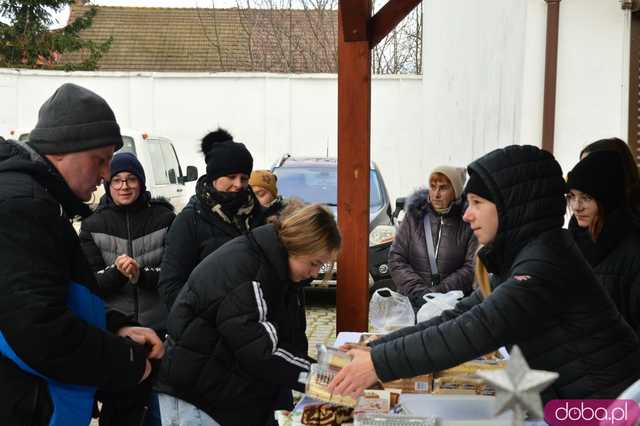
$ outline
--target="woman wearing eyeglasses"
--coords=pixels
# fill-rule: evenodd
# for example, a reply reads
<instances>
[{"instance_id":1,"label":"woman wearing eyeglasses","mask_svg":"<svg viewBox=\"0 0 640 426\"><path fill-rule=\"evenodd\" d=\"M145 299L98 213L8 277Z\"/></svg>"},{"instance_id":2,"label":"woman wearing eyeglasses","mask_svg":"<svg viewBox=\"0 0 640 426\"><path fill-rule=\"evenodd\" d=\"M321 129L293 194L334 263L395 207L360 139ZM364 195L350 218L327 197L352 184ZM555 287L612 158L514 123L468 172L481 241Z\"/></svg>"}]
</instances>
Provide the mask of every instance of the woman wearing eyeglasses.
<instances>
[{"instance_id":1,"label":"woman wearing eyeglasses","mask_svg":"<svg viewBox=\"0 0 640 426\"><path fill-rule=\"evenodd\" d=\"M569 226L570 231L585 257L591 265L595 273L612 298L621 314L637 333L640 334L640 225L637 218L632 215L628 205L623 163L619 153L612 151L596 151L583 158L568 174L568 204L572 214Z\"/></svg>"},{"instance_id":2,"label":"woman wearing eyeglasses","mask_svg":"<svg viewBox=\"0 0 640 426\"><path fill-rule=\"evenodd\" d=\"M145 185L145 174L141 164L131 152L114 155L110 168L110 180L105 183L105 192L96 211L82 222L80 236L82 248L97 278L99 294L109 306L131 316L140 324L154 329L161 338L166 334L167 309L158 292L158 280L167 232L175 217L172 204L163 199L152 199ZM150 387L146 395L139 391L136 395L144 400L136 406L134 400L128 408L123 410L121 405L116 408L113 404L104 404L100 424L139 424ZM159 415L159 411L152 408L147 414L147 426L160 423L152 423L152 413ZM132 417L116 417L106 421L105 416L115 415L115 411Z\"/></svg>"}]
</instances>

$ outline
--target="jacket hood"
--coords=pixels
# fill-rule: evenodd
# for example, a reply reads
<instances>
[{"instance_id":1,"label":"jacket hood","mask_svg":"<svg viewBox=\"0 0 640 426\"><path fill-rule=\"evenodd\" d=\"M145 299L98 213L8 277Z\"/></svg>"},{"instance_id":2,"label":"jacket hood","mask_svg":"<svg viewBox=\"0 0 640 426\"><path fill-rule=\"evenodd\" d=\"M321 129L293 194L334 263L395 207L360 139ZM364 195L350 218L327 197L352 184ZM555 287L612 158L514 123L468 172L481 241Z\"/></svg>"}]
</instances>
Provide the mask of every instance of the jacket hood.
<instances>
[{"instance_id":1,"label":"jacket hood","mask_svg":"<svg viewBox=\"0 0 640 426\"><path fill-rule=\"evenodd\" d=\"M498 273L508 270L517 254L525 245L539 234L549 230L562 228L566 209L566 185L560 165L551 154L536 147L512 145L508 147L492 151L469 165L468 169L479 176L490 192L497 208L499 224L495 240L481 249L479 255L490 272Z\"/></svg>"},{"instance_id":2,"label":"jacket hood","mask_svg":"<svg viewBox=\"0 0 640 426\"><path fill-rule=\"evenodd\" d=\"M146 191L141 193L137 200L129 206L117 206L113 200L109 193L105 193L101 198L95 212L108 208L127 210L128 209L134 211L149 205L161 205L173 211L175 210L174 206L164 197L160 197L152 198L150 191Z\"/></svg>"},{"instance_id":3,"label":"jacket hood","mask_svg":"<svg viewBox=\"0 0 640 426\"><path fill-rule=\"evenodd\" d=\"M428 211L436 215L440 215L433 209L428 197L429 192L427 188L420 188L408 197L406 203L406 213L420 220L425 216ZM446 217L451 216L461 216L463 212L463 198L458 198L451 203L449 212L442 214Z\"/></svg>"},{"instance_id":4,"label":"jacket hood","mask_svg":"<svg viewBox=\"0 0 640 426\"><path fill-rule=\"evenodd\" d=\"M0 172L14 172L23 173L29 175L47 190L62 207L69 218L78 215L86 217L91 214L91 209L79 199L75 195L62 177L48 160L37 152L27 144L10 140L0 143Z\"/></svg>"}]
</instances>

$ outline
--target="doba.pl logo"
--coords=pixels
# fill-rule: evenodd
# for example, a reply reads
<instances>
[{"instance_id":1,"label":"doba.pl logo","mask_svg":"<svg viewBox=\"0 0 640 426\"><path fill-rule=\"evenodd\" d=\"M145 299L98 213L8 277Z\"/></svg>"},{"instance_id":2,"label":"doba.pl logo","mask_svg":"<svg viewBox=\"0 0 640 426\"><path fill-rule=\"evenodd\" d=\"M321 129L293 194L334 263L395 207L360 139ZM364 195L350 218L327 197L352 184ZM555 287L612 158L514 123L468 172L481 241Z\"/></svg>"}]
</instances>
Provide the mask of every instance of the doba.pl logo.
<instances>
[{"instance_id":1,"label":"doba.pl logo","mask_svg":"<svg viewBox=\"0 0 640 426\"><path fill-rule=\"evenodd\" d=\"M544 417L550 426L635 426L640 418L640 407L634 400L551 400L544 408Z\"/></svg>"}]
</instances>

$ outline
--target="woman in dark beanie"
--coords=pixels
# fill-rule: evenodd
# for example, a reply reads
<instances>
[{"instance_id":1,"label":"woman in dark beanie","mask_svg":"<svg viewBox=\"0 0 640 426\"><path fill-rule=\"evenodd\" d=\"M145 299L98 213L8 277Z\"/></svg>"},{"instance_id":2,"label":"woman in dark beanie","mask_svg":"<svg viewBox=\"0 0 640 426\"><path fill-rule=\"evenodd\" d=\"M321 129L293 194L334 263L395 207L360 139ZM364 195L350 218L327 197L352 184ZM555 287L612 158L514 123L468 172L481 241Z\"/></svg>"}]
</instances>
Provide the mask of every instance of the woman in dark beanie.
<instances>
[{"instance_id":1,"label":"woman in dark beanie","mask_svg":"<svg viewBox=\"0 0 640 426\"><path fill-rule=\"evenodd\" d=\"M586 146L580 153L580 159L584 158L593 152L606 151L616 152L620 157L624 174L624 183L628 206L631 208L634 214L640 216L640 181L639 170L629 146L622 140L616 137L598 140Z\"/></svg>"},{"instance_id":2,"label":"woman in dark beanie","mask_svg":"<svg viewBox=\"0 0 640 426\"><path fill-rule=\"evenodd\" d=\"M305 310L301 299L302 283L316 277L323 265L334 261L341 244L341 239L333 213L316 203L282 215L280 223L265 225L229 242L201 262L194 270L171 310L168 321L167 353L163 361L157 386L164 425L185 426L264 426L274 423L274 408L289 408L281 406L283 393L292 389L304 390L298 381L299 373L309 371L308 344L305 332Z\"/></svg>"},{"instance_id":3,"label":"woman in dark beanie","mask_svg":"<svg viewBox=\"0 0 640 426\"><path fill-rule=\"evenodd\" d=\"M105 192L96 211L82 222L80 234L81 246L96 277L99 294L110 307L131 316L140 324L154 329L161 338L166 334L166 324L167 310L158 292L158 278L166 234L175 217L172 205L163 199L152 199L146 188L146 178L142 165L132 153L120 153L113 157L110 167L110 180L105 183ZM102 395L103 403L100 419L100 425L140 424L150 390L150 383L147 383L146 394L140 387L129 395ZM146 416L146 426L159 425L159 420L153 423L153 414L159 415L156 402L156 410L151 406Z\"/></svg>"},{"instance_id":4,"label":"woman in dark beanie","mask_svg":"<svg viewBox=\"0 0 640 426\"><path fill-rule=\"evenodd\" d=\"M259 204L248 184L253 165L253 158L244 144L235 142L227 130L219 129L204 136L201 146L207 166L205 175L201 176L196 185L196 192L187 205L178 215L167 238L167 245L162 262L159 286L166 305L170 309L193 269L203 259L226 242L264 223Z\"/></svg>"},{"instance_id":5,"label":"woman in dark beanie","mask_svg":"<svg viewBox=\"0 0 640 426\"><path fill-rule=\"evenodd\" d=\"M625 177L623 164L619 155L612 151L596 151L583 158L568 174L568 184L569 192L567 197L572 215L569 225L569 229L585 257L591 265L596 275L609 293L622 315L637 333L640 333L640 225L637 217L631 214L625 189Z\"/></svg>"},{"instance_id":6,"label":"woman in dark beanie","mask_svg":"<svg viewBox=\"0 0 640 426\"><path fill-rule=\"evenodd\" d=\"M482 246L476 263L479 289L452 309L431 320L398 331L372 342L370 351L351 349L353 361L340 372L329 387L339 394L358 394L379 379L383 382L443 370L506 346L518 345L531 368L557 372L560 377L540 395L545 402L556 399L614 398L640 377L640 351L638 338L621 316L595 276L568 232L562 228L566 206L565 185L560 166L550 153L531 146L511 146L488 153L468 166L470 178L466 188L468 206L464 215ZM490 283L486 270L492 274Z\"/></svg>"}]
</instances>

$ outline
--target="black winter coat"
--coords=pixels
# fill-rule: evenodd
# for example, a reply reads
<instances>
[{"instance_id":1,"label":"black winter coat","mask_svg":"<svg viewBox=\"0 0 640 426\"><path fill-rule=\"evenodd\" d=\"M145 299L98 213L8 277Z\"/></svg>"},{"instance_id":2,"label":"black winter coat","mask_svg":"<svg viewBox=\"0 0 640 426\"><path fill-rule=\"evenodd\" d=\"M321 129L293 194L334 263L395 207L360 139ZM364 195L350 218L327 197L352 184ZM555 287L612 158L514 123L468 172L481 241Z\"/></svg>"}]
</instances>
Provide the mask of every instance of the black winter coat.
<instances>
[{"instance_id":1,"label":"black winter coat","mask_svg":"<svg viewBox=\"0 0 640 426\"><path fill-rule=\"evenodd\" d=\"M167 236L166 245L163 256L159 284L160 293L169 309L171 308L178 294L186 282L193 269L208 255L228 241L243 234L238 228L231 224L226 222L218 215L203 207L198 197L194 195L186 206L177 216ZM252 228L264 224L264 217L260 214L256 214L250 218L249 227Z\"/></svg>"},{"instance_id":2,"label":"black winter coat","mask_svg":"<svg viewBox=\"0 0 640 426\"><path fill-rule=\"evenodd\" d=\"M117 206L109 196L104 195L96 211L82 222L80 234L81 246L96 276L99 293L111 307L134 317L141 325L152 328L162 337L164 336L166 318L168 311L158 292L158 279L166 235L170 225L175 217L173 206L164 199L151 199L151 195L147 192L140 195L137 201L129 206ZM128 278L117 270L114 264L116 258L124 253L135 259L140 267L140 276L137 284L129 284Z\"/></svg>"},{"instance_id":3,"label":"black winter coat","mask_svg":"<svg viewBox=\"0 0 640 426\"><path fill-rule=\"evenodd\" d=\"M550 154L532 147L513 147L497 150L472 163L469 168L480 176L496 201L499 218L498 234L493 242L480 250L480 257L493 275L494 291L484 301L478 291L438 317L386 336L373 344L372 357L376 372L383 381L446 369L499 348L516 344L520 347L531 368L559 372L559 379L541 394L545 401L552 399L613 398L640 377L640 354L638 337L623 319L589 267L569 233L561 228L565 211L564 184L560 167Z\"/></svg>"},{"instance_id":4,"label":"black winter coat","mask_svg":"<svg viewBox=\"0 0 640 426\"><path fill-rule=\"evenodd\" d=\"M407 203L407 212L390 249L389 256L389 265L392 278L399 292L413 299L420 299L425 293L438 292L444 293L454 290L462 290L465 296L471 294L474 277L474 261L478 245L477 240L467 223L462 220L462 200L454 201L449 212L441 215L435 212L428 200L428 190L419 190L410 197ZM425 214L429 217L434 248L439 244L437 260L438 271L440 275L440 283L432 286L432 276L425 237L424 222Z\"/></svg>"},{"instance_id":5,"label":"black winter coat","mask_svg":"<svg viewBox=\"0 0 640 426\"><path fill-rule=\"evenodd\" d=\"M298 382L299 372L308 371L311 361L307 356L308 347L304 305L301 298L302 288L289 280L287 252L281 244L272 225L265 225L231 241L209 256L196 267L177 299L168 319L167 351L162 363L157 390L173 395L194 405L208 414L223 426L264 426L269 419L273 419L274 404L283 388L303 390Z\"/></svg>"},{"instance_id":6,"label":"black winter coat","mask_svg":"<svg viewBox=\"0 0 640 426\"><path fill-rule=\"evenodd\" d=\"M636 219L628 211L619 210L606 217L604 226L596 242L594 243L588 230L578 226L574 216L570 221L569 229L581 250L593 268L594 272L611 297L624 318L640 337L640 229Z\"/></svg>"},{"instance_id":7,"label":"black winter coat","mask_svg":"<svg viewBox=\"0 0 640 426\"><path fill-rule=\"evenodd\" d=\"M134 386L143 375L146 355L143 347L92 326L72 313L67 304L70 281L74 281L94 291L96 287L95 279L81 249L78 237L70 222L69 217L90 214L90 209L76 198L66 183L49 162L27 146L11 141L0 144L0 276L0 332L21 359L43 375L60 382L93 386L111 390ZM48 425L53 410L46 381L23 371L7 358L0 355L0 424L9 426L22 425ZM107 316L107 326L112 332L131 322L123 315L112 310Z\"/></svg>"}]
</instances>

